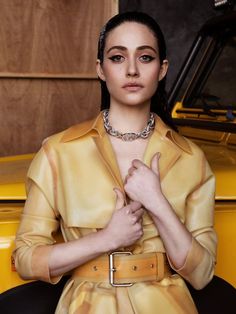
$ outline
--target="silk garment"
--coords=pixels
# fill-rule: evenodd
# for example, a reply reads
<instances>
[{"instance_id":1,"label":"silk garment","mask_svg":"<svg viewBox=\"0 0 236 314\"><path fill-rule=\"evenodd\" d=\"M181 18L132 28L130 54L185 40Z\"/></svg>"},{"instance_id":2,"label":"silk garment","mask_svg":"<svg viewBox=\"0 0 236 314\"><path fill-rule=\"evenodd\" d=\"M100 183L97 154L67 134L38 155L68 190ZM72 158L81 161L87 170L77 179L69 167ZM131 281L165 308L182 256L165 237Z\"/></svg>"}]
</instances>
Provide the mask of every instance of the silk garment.
<instances>
[{"instance_id":1,"label":"silk garment","mask_svg":"<svg viewBox=\"0 0 236 314\"><path fill-rule=\"evenodd\" d=\"M52 247L55 242L54 235L60 227L65 242L77 239L91 232L95 232L106 225L112 215L115 204L115 196L112 188L117 186L123 189L123 185L114 153L108 137L104 131L101 114L94 120L81 124L55 135L44 141L42 148L36 156L29 170L28 177L28 196L17 235L15 256L17 269L23 278L44 280L55 284L60 278L51 278L49 274L48 261ZM156 115L156 127L149 141L143 160L149 166L153 155L157 152L161 152L160 167L161 184L163 192L178 216L192 234L192 245L182 269L176 269L170 264L176 274L168 277L159 282L147 282L137 283L128 288L113 288L107 283L82 282L77 279L71 278L65 288L58 305L56 313L89 313L93 314L108 313L197 313L183 279L188 281L197 289L204 287L212 278L214 271L216 248L216 237L213 227L214 197L214 178L203 153L196 145L171 130ZM149 252L166 252L155 224L146 213L143 220L143 227L144 233L141 239L128 249L134 254L139 254Z\"/></svg>"}]
</instances>

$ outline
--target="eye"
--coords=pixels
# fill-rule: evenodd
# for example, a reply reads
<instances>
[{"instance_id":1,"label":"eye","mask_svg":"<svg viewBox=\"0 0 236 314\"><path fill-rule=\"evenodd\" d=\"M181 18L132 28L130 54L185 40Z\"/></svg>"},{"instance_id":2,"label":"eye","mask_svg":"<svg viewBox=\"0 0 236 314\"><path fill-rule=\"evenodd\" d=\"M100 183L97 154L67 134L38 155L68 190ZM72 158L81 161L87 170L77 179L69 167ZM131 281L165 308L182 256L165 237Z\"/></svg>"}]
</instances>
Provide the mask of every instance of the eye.
<instances>
[{"instance_id":1,"label":"eye","mask_svg":"<svg viewBox=\"0 0 236 314\"><path fill-rule=\"evenodd\" d=\"M110 59L110 60L116 63L119 63L123 61L124 59L124 57L120 55L115 55L108 58Z\"/></svg>"},{"instance_id":2,"label":"eye","mask_svg":"<svg viewBox=\"0 0 236 314\"><path fill-rule=\"evenodd\" d=\"M141 63L142 62L146 63L150 62L155 59L153 56L147 55L144 55L140 56Z\"/></svg>"}]
</instances>

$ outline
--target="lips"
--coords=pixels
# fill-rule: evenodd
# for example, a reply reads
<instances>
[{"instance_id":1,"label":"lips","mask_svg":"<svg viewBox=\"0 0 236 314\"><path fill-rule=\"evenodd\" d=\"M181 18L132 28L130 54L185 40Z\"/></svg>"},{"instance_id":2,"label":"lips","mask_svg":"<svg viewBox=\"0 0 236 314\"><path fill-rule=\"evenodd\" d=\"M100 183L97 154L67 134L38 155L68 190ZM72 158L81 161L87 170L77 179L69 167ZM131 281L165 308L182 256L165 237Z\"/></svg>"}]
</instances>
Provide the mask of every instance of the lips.
<instances>
[{"instance_id":1,"label":"lips","mask_svg":"<svg viewBox=\"0 0 236 314\"><path fill-rule=\"evenodd\" d=\"M143 88L144 86L142 84L134 83L128 83L122 86L122 88L126 89L124 90L133 91L137 91Z\"/></svg>"}]
</instances>

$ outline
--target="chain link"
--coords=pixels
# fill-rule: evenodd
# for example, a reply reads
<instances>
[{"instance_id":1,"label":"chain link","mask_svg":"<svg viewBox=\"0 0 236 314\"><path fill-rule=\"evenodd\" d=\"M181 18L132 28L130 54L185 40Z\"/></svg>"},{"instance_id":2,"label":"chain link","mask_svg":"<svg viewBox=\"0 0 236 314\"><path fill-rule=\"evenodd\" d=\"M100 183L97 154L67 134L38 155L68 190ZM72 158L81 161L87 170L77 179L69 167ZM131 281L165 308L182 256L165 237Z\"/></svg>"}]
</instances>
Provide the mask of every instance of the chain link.
<instances>
[{"instance_id":1,"label":"chain link","mask_svg":"<svg viewBox=\"0 0 236 314\"><path fill-rule=\"evenodd\" d=\"M154 115L151 111L150 116L147 125L141 132L135 133L134 132L122 133L118 131L113 129L109 122L108 118L109 110L107 109L103 111L103 117L104 125L106 132L112 136L116 137L123 140L124 141L133 141L139 138L143 138L144 139L148 137L155 126L155 122Z\"/></svg>"}]
</instances>

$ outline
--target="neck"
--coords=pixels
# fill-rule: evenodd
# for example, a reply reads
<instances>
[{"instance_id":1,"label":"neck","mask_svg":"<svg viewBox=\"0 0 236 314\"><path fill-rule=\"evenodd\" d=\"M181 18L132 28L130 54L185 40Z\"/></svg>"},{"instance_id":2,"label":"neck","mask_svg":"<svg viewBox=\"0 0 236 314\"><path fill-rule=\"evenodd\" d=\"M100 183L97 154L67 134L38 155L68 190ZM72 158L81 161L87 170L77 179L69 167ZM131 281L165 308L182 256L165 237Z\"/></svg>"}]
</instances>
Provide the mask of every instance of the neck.
<instances>
[{"instance_id":1,"label":"neck","mask_svg":"<svg viewBox=\"0 0 236 314\"><path fill-rule=\"evenodd\" d=\"M123 133L130 132L139 132L143 130L145 128L150 117L150 110L149 106L148 106L141 108L134 107L128 106L122 109L115 106L111 106L109 110L109 121L113 128Z\"/></svg>"}]
</instances>

